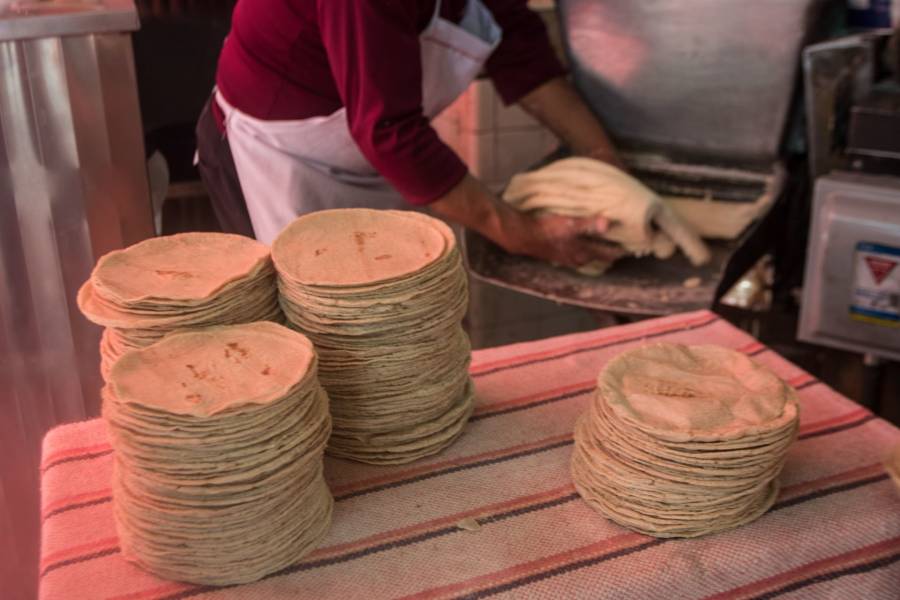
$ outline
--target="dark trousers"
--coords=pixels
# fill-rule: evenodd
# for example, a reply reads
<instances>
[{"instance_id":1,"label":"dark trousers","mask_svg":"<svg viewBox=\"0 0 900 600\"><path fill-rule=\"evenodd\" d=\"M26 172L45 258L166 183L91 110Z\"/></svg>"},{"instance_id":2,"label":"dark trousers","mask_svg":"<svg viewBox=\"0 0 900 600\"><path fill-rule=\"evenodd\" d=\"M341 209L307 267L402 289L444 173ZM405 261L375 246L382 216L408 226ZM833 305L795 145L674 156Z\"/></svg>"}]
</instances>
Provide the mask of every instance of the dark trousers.
<instances>
[{"instance_id":1,"label":"dark trousers","mask_svg":"<svg viewBox=\"0 0 900 600\"><path fill-rule=\"evenodd\" d=\"M219 130L211 106L214 101L211 97L204 107L197 124L196 129L198 156L198 169L211 201L217 219L223 232L255 237L251 222L230 149L225 133Z\"/></svg>"}]
</instances>

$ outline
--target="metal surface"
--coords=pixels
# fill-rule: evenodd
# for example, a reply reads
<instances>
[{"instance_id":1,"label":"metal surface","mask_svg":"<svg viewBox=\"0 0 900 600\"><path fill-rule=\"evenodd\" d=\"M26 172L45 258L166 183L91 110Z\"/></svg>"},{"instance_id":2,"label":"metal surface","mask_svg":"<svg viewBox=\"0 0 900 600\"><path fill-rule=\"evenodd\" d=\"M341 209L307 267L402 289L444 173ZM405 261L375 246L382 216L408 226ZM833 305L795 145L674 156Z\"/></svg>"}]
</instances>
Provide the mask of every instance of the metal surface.
<instances>
[{"instance_id":1,"label":"metal surface","mask_svg":"<svg viewBox=\"0 0 900 600\"><path fill-rule=\"evenodd\" d=\"M132 0L28 0L0 3L0 41L118 32L138 30L140 24Z\"/></svg>"},{"instance_id":2,"label":"metal surface","mask_svg":"<svg viewBox=\"0 0 900 600\"><path fill-rule=\"evenodd\" d=\"M720 278L727 262L737 245L732 243L710 243L713 258L709 264L699 268L693 267L681 254L664 261L648 258L626 258L618 262L606 273L597 277L585 276L571 270L533 259L508 254L478 234L467 230L465 237L466 254L470 271L477 278L501 287L566 304L615 313L654 316L673 314L712 306ZM695 287L686 287L685 282L693 278L700 278L700 283Z\"/></svg>"},{"instance_id":3,"label":"metal surface","mask_svg":"<svg viewBox=\"0 0 900 600\"><path fill-rule=\"evenodd\" d=\"M852 107L850 125L847 142L847 154L871 156L900 161L900 85L890 79L875 86L870 95ZM895 172L900 172L900 162L894 162Z\"/></svg>"},{"instance_id":4,"label":"metal surface","mask_svg":"<svg viewBox=\"0 0 900 600\"><path fill-rule=\"evenodd\" d=\"M851 317L854 291L859 285L857 251L858 244L862 242L900 249L900 179L856 174L832 174L819 179L816 186L810 242L808 251L798 338L804 341L899 360L900 356L900 327L860 321ZM900 292L894 291L893 310L900 310Z\"/></svg>"},{"instance_id":5,"label":"metal surface","mask_svg":"<svg viewBox=\"0 0 900 600\"><path fill-rule=\"evenodd\" d=\"M629 172L659 194L664 196L703 198L713 198L718 201L735 202L754 202L771 188L774 180L782 178L781 167L777 164L768 164L765 170L750 170L734 167L723 167L700 163L676 161L658 154L648 153L623 152L622 157L628 168Z\"/></svg>"},{"instance_id":6,"label":"metal surface","mask_svg":"<svg viewBox=\"0 0 900 600\"><path fill-rule=\"evenodd\" d=\"M867 96L876 82L878 57L888 38L888 32L876 32L853 36L809 46L803 51L803 70L810 176L812 180L835 170L848 169L850 160L843 152L848 131L851 107Z\"/></svg>"},{"instance_id":7,"label":"metal surface","mask_svg":"<svg viewBox=\"0 0 900 600\"><path fill-rule=\"evenodd\" d=\"M151 236L153 231L130 41L128 34L103 34L0 41L0 391L0 497L7 501L0 513L0 553L6 562L18 560L16 579L2 584L4 598L19 598L13 585L37 582L33 561L38 556L38 462L41 436L52 425L96 415L99 407L98 330L79 314L74 296L100 254Z\"/></svg>"},{"instance_id":8,"label":"metal surface","mask_svg":"<svg viewBox=\"0 0 900 600\"><path fill-rule=\"evenodd\" d=\"M563 30L575 82L617 141L625 147L703 162L767 166L775 161L790 106L801 50L827 0L640 0L558 0Z\"/></svg>"}]
</instances>

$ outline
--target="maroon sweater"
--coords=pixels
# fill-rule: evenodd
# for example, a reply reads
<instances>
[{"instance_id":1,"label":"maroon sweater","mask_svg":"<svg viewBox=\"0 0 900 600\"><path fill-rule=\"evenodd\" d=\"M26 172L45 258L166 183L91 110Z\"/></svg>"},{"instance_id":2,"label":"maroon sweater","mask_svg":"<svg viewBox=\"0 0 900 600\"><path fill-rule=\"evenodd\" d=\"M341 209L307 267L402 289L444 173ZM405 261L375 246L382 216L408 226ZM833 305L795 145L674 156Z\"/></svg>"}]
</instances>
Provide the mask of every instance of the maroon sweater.
<instances>
[{"instance_id":1,"label":"maroon sweater","mask_svg":"<svg viewBox=\"0 0 900 600\"><path fill-rule=\"evenodd\" d=\"M456 154L441 141L422 112L419 33L430 23L436 0L239 0L234 11L232 29L219 58L217 85L227 100L239 110L254 117L269 120L299 119L327 115L346 106L351 134L368 161L413 204L425 204L442 196L461 180L468 170ZM541 19L526 8L526 0L483 0L503 30L503 40L486 64L487 71L504 102L510 103L564 71L552 51ZM454 22L460 21L467 0L442 0L441 16Z\"/></svg>"}]
</instances>

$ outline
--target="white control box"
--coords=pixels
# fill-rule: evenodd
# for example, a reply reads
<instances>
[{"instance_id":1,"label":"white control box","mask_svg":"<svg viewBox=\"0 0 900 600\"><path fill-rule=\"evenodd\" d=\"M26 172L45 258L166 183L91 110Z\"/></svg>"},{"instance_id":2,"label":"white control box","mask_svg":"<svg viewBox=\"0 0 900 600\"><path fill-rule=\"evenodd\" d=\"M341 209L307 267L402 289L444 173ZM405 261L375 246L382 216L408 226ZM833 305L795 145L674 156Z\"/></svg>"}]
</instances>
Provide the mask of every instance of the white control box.
<instances>
[{"instance_id":1,"label":"white control box","mask_svg":"<svg viewBox=\"0 0 900 600\"><path fill-rule=\"evenodd\" d=\"M815 187L798 336L802 341L900 360L900 178L844 173L835 173L818 179Z\"/></svg>"}]
</instances>

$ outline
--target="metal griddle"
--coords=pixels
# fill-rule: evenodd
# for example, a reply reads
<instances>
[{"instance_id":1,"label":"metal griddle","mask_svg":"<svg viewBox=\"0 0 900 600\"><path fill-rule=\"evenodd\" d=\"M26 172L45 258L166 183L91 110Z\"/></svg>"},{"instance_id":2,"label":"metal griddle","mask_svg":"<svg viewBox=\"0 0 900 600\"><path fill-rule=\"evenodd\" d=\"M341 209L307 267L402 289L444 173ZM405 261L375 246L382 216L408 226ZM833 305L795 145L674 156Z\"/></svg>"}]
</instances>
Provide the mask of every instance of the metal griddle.
<instances>
[{"instance_id":1,"label":"metal griddle","mask_svg":"<svg viewBox=\"0 0 900 600\"><path fill-rule=\"evenodd\" d=\"M737 242L711 244L712 259L710 263L700 268L693 267L682 254L665 261L646 258L625 258L616 263L612 269L600 277L590 277L537 260L509 254L478 234L467 230L464 242L470 270L476 277L495 285L566 304L615 313L653 316L683 312L711 306L715 299L717 287L728 261L738 246ZM694 288L684 287L683 282L694 277L701 277L701 284Z\"/></svg>"},{"instance_id":2,"label":"metal griddle","mask_svg":"<svg viewBox=\"0 0 900 600\"><path fill-rule=\"evenodd\" d=\"M652 316L671 314L710 307L721 293L723 278L734 255L757 230L752 224L738 239L729 241L707 240L712 256L710 263L695 268L680 251L668 260L658 260L652 257L627 257L618 261L602 276L584 276L572 270L523 256L511 255L477 233L467 230L464 240L469 269L478 278L498 286L562 303L614 313ZM657 156L626 153L622 156L634 175L661 195L694 198L714 197L719 202L745 203L756 201L763 193L777 194L783 183L781 172L776 166L769 171L757 172L690 164L674 164ZM568 155L567 150L558 150L533 167L538 168ZM699 285L684 285L690 280L699 280Z\"/></svg>"},{"instance_id":3,"label":"metal griddle","mask_svg":"<svg viewBox=\"0 0 900 600\"><path fill-rule=\"evenodd\" d=\"M575 84L614 137L632 174L662 195L712 199L731 202L753 202L767 191L777 198L783 181L779 150L791 106L801 50L810 37L826 0L763 0L750 4L736 0L657 0L648 3L629 0L557 0L561 29ZM651 258L625 258L600 277L590 277L525 257L510 255L477 234L467 230L464 241L468 266L475 277L495 285L563 303L620 314L662 315L710 307L761 254L767 243L754 239L766 235L759 220L734 241L708 241L713 259L705 267L692 267L681 253L665 262ZM685 287L684 282L699 277L698 287ZM542 165L565 155L559 152L546 158Z\"/></svg>"}]
</instances>

